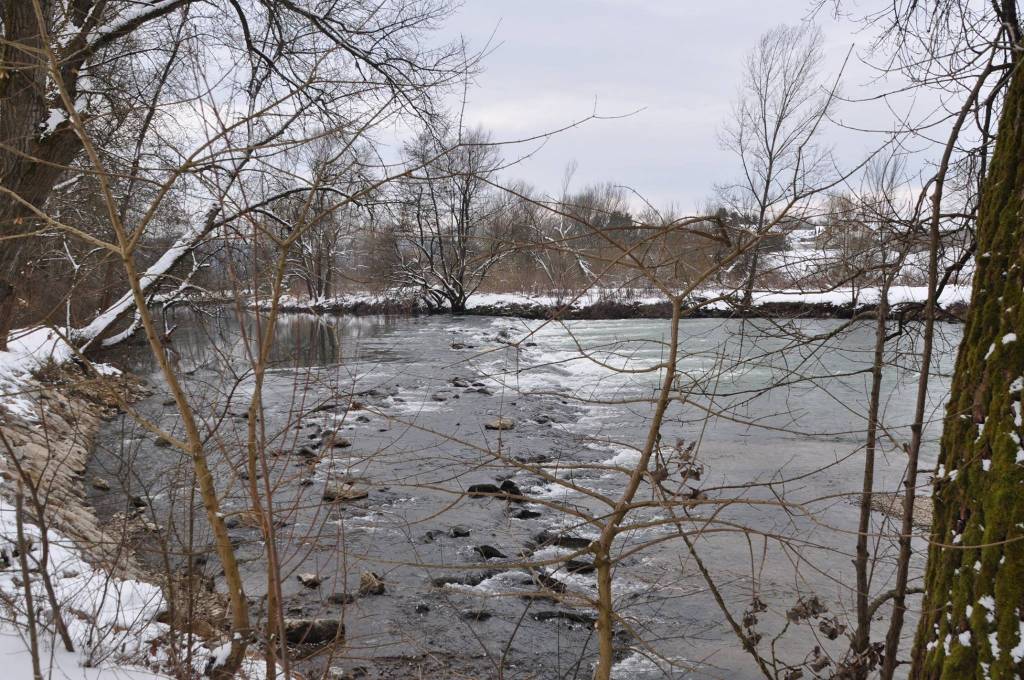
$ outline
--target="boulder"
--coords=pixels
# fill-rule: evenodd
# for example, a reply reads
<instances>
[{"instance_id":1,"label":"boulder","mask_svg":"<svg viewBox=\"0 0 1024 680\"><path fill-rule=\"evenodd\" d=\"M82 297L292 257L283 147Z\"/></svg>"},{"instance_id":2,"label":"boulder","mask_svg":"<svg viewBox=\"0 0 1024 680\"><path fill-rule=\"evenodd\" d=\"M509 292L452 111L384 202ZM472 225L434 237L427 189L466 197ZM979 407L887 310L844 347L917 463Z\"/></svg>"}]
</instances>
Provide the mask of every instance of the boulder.
<instances>
[{"instance_id":1,"label":"boulder","mask_svg":"<svg viewBox=\"0 0 1024 680\"><path fill-rule=\"evenodd\" d=\"M491 494L501 494L502 492L498 486L493 484L475 484L468 487L467 492L469 496L474 498L485 497Z\"/></svg>"},{"instance_id":2,"label":"boulder","mask_svg":"<svg viewBox=\"0 0 1024 680\"><path fill-rule=\"evenodd\" d=\"M284 622L285 638L289 644L319 644L344 638L345 629L343 623L339 619L325 618L306 618L292 619L286 618Z\"/></svg>"},{"instance_id":3,"label":"boulder","mask_svg":"<svg viewBox=\"0 0 1024 680\"><path fill-rule=\"evenodd\" d=\"M352 594L344 592L331 593L327 598L327 602L336 605L344 605L353 603L356 599Z\"/></svg>"},{"instance_id":4,"label":"boulder","mask_svg":"<svg viewBox=\"0 0 1024 680\"><path fill-rule=\"evenodd\" d=\"M460 525L456 525L449 528L449 535L454 538L467 537L470 535L470 529Z\"/></svg>"},{"instance_id":5,"label":"boulder","mask_svg":"<svg viewBox=\"0 0 1024 680\"><path fill-rule=\"evenodd\" d=\"M489 430L504 431L514 429L515 425L514 419L499 417L492 421L485 423L484 427Z\"/></svg>"},{"instance_id":6,"label":"boulder","mask_svg":"<svg viewBox=\"0 0 1024 680\"><path fill-rule=\"evenodd\" d=\"M564 563L564 567L569 573L582 574L589 574L595 572L595 567L592 562L576 559L569 559Z\"/></svg>"},{"instance_id":7,"label":"boulder","mask_svg":"<svg viewBox=\"0 0 1024 680\"><path fill-rule=\"evenodd\" d=\"M305 587L311 589L318 588L322 583L324 579L316 574L310 573L301 573L297 575L297 580Z\"/></svg>"},{"instance_id":8,"label":"boulder","mask_svg":"<svg viewBox=\"0 0 1024 680\"><path fill-rule=\"evenodd\" d=\"M359 594L363 596L374 595L381 595L385 593L386 589L386 584L380 576L373 572L368 571L361 574L359 589Z\"/></svg>"},{"instance_id":9,"label":"boulder","mask_svg":"<svg viewBox=\"0 0 1024 680\"><path fill-rule=\"evenodd\" d=\"M490 612L485 610L481 610L467 610L461 613L463 619L475 621L485 621L489 619L494 615Z\"/></svg>"},{"instance_id":10,"label":"boulder","mask_svg":"<svg viewBox=\"0 0 1024 680\"><path fill-rule=\"evenodd\" d=\"M521 496L523 495L521 490L516 483L511 480L504 480L500 485L500 490L511 496Z\"/></svg>"},{"instance_id":11,"label":"boulder","mask_svg":"<svg viewBox=\"0 0 1024 680\"><path fill-rule=\"evenodd\" d=\"M105 479L98 477L94 477L91 483L93 488L100 491L109 491L111 487L109 483Z\"/></svg>"},{"instance_id":12,"label":"boulder","mask_svg":"<svg viewBox=\"0 0 1024 680\"><path fill-rule=\"evenodd\" d=\"M327 481L323 492L323 500L331 503L349 502L364 499L368 497L368 492L365 488L356 486L353 482L345 478L341 479Z\"/></svg>"},{"instance_id":13,"label":"boulder","mask_svg":"<svg viewBox=\"0 0 1024 680\"><path fill-rule=\"evenodd\" d=\"M478 553L482 558L487 559L506 558L507 556L493 546L487 545L474 546L474 551Z\"/></svg>"},{"instance_id":14,"label":"boulder","mask_svg":"<svg viewBox=\"0 0 1024 680\"><path fill-rule=\"evenodd\" d=\"M534 536L534 542L538 547L549 546L555 546L575 550L580 550L588 548L592 541L590 539L559 533L547 529Z\"/></svg>"},{"instance_id":15,"label":"boulder","mask_svg":"<svg viewBox=\"0 0 1024 680\"><path fill-rule=\"evenodd\" d=\"M533 613L531 617L538 621L547 621L560 619L588 626L593 626L596 621L596 616L591 614L572 611L558 610L544 610Z\"/></svg>"}]
</instances>

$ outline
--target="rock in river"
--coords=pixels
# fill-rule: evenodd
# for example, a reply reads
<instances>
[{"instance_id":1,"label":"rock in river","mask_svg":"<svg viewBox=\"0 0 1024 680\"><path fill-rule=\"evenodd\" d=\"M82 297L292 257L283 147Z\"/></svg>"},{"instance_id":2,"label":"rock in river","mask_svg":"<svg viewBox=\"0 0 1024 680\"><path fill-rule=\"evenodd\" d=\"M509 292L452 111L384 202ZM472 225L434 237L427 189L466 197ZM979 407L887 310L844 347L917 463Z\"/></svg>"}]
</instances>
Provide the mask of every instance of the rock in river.
<instances>
[{"instance_id":1,"label":"rock in river","mask_svg":"<svg viewBox=\"0 0 1024 680\"><path fill-rule=\"evenodd\" d=\"M301 619L285 619L284 624L286 640L292 644L317 644L342 639L345 631L344 625L337 619L321 618L303 618Z\"/></svg>"},{"instance_id":2,"label":"rock in river","mask_svg":"<svg viewBox=\"0 0 1024 680\"><path fill-rule=\"evenodd\" d=\"M360 579L359 594L364 596L369 595L382 595L386 590L386 585L382 578L374 572L368 571L362 574Z\"/></svg>"},{"instance_id":3,"label":"rock in river","mask_svg":"<svg viewBox=\"0 0 1024 680\"><path fill-rule=\"evenodd\" d=\"M484 427L489 430L495 430L502 431L514 429L515 425L514 419L499 417L492 421L485 423Z\"/></svg>"},{"instance_id":4,"label":"rock in river","mask_svg":"<svg viewBox=\"0 0 1024 680\"><path fill-rule=\"evenodd\" d=\"M468 487L467 492L469 496L474 498L485 497L492 494L501 494L502 490L497 485L491 484L475 484Z\"/></svg>"},{"instance_id":5,"label":"rock in river","mask_svg":"<svg viewBox=\"0 0 1024 680\"><path fill-rule=\"evenodd\" d=\"M493 546L487 545L474 546L474 551L476 552L485 559L502 558L508 557Z\"/></svg>"},{"instance_id":6,"label":"rock in river","mask_svg":"<svg viewBox=\"0 0 1024 680\"><path fill-rule=\"evenodd\" d=\"M364 488L356 486L353 482L346 479L340 479L336 480L327 480L323 493L323 500L330 502L347 502L364 499L368 497L368 491Z\"/></svg>"},{"instance_id":7,"label":"rock in river","mask_svg":"<svg viewBox=\"0 0 1024 680\"><path fill-rule=\"evenodd\" d=\"M310 573L301 573L296 576L298 580L305 588L313 589L318 588L322 583L324 579L316 574Z\"/></svg>"}]
</instances>

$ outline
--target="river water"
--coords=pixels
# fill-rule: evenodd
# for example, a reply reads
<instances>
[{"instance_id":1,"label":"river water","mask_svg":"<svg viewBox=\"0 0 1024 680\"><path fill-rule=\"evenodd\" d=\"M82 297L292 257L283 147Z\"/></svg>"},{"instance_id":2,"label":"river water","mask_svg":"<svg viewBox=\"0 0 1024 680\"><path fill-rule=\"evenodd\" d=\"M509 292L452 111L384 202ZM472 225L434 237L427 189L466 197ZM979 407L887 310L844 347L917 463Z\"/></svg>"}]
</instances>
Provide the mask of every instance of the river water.
<instances>
[{"instance_id":1,"label":"river water","mask_svg":"<svg viewBox=\"0 0 1024 680\"><path fill-rule=\"evenodd\" d=\"M583 321L566 324L481 317L330 317L289 314L276 329L259 425L267 457L289 616L343 618L346 643L303 662L307 670L366 668L369 677L589 678L596 649L588 604L597 588L580 547L592 538L640 457L668 344L668 320ZM796 666L815 656L842 656L846 636L829 641L827 631L850 622L857 517L873 328L868 322L847 327L841 321L685 320L680 324L679 372L658 444L667 475L659 493L645 480L636 499L651 502L630 512L616 542L617 678L763 677L737 640L700 568L701 564L737 622L751 609L762 655ZM230 310L171 313L173 355L201 420L246 578L246 590L258 612L265 589L266 547L242 514L249 503L244 475L246 410L253 388L249 351L262 329L252 316L239 321ZM185 552L202 553L210 547L186 464L176 449L164 447L127 415L104 426L89 473L111 481L113 491L92 493L98 511L113 522L133 494L148 500L147 516L165 531L148 543L153 564L183 565ZM918 341L909 328L906 337L891 343L883 393L884 440L876 472L876 490L897 491L901 482L915 398ZM927 416L940 419L960 327L941 324ZM874 515L871 544L879 557L873 568L872 594L891 588L894 520ZM169 432L180 426L178 413L159 392L136 408ZM498 484L507 479L536 503L466 495L472 484ZM369 495L354 502L323 504L325 483L344 477ZM126 367L159 383L152 361L142 347L125 358ZM787 611L815 596L829 611L788 623ZM301 455L301 447L320 441L328 429L352 444ZM358 594L361 575L371 570L384 580L384 595ZM684 511L653 503L666 490L699 501ZM923 470L933 467L938 426L926 427ZM320 588L306 589L295 576L311 572L324 579ZM514 429L493 431L484 426L499 417L514 420ZM205 566L215 588L221 588L212 559Z\"/></svg>"}]
</instances>

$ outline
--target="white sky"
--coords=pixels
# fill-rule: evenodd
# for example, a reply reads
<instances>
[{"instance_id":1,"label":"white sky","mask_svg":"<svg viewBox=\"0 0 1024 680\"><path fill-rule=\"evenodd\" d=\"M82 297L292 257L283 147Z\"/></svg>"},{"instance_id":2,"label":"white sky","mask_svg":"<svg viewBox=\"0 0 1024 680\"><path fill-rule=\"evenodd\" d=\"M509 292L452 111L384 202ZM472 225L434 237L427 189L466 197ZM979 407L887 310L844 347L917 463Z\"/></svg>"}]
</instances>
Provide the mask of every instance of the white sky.
<instances>
[{"instance_id":1,"label":"white sky","mask_svg":"<svg viewBox=\"0 0 1024 680\"><path fill-rule=\"evenodd\" d=\"M494 32L494 49L468 98L467 123L479 123L492 130L496 139L515 139L555 129L591 114L615 115L645 109L626 120L596 121L551 139L540 152L507 174L522 179L546 191L557 192L566 162L578 161L574 187L600 180L630 185L661 208L672 202L687 212L712 195L714 184L728 182L737 172L736 160L719 147L717 132L728 114L739 84L743 57L763 32L781 23L795 24L809 16L809 0L467 0L450 22L443 33L463 36L480 49ZM852 43L866 51L871 37L857 25L825 13L815 17L826 36L826 72L835 75ZM827 137L844 159L853 160L874 144L870 136L833 130ZM837 115L858 125L885 124L890 118L880 105L844 104ZM854 58L843 80L843 92L850 97L879 89L870 83L872 72ZM863 0L859 3L877 9L878 2Z\"/></svg>"}]
</instances>

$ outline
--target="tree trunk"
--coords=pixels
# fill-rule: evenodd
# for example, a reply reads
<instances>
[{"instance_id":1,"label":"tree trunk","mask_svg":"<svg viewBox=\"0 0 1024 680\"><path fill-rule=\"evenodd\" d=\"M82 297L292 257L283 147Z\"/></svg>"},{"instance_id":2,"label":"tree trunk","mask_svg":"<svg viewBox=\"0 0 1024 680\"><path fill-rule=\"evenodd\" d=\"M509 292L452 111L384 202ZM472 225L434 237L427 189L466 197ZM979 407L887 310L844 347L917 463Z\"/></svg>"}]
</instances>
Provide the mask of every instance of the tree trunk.
<instances>
[{"instance_id":1,"label":"tree trunk","mask_svg":"<svg viewBox=\"0 0 1024 680\"><path fill-rule=\"evenodd\" d=\"M13 323L13 312L19 292L19 282L28 252L25 236L39 227L39 221L33 214L33 208L41 208L61 174L81 148L81 143L66 120L47 134L41 134L41 126L49 116L47 73L43 39L40 33L35 8L31 1L10 0L2 5L2 47L0 51L0 190L0 281L0 351L6 348L8 334ZM49 3L43 2L41 6L45 15Z\"/></svg>"},{"instance_id":2,"label":"tree trunk","mask_svg":"<svg viewBox=\"0 0 1024 680\"><path fill-rule=\"evenodd\" d=\"M913 651L912 678L1015 678L1024 675L1024 459L1021 397L1024 386L1024 227L1024 73L1018 67L1006 96L996 147L979 208L977 261L973 297L958 356L944 427L934 494L935 517L925 579L926 595Z\"/></svg>"}]
</instances>

